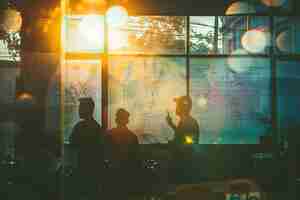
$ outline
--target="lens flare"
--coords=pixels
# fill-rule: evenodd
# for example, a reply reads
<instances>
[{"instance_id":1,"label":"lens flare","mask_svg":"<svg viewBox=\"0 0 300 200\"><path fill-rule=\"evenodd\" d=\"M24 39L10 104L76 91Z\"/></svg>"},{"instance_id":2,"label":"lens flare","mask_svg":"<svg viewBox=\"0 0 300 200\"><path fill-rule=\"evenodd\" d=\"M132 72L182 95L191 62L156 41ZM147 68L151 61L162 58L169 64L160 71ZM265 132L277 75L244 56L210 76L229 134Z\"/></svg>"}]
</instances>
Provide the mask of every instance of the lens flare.
<instances>
[{"instance_id":1,"label":"lens flare","mask_svg":"<svg viewBox=\"0 0 300 200\"><path fill-rule=\"evenodd\" d=\"M253 29L253 30L246 31L242 37L242 41L241 42L244 49L251 53L263 53L265 49L269 43L269 34L260 29Z\"/></svg>"},{"instance_id":2,"label":"lens flare","mask_svg":"<svg viewBox=\"0 0 300 200\"><path fill-rule=\"evenodd\" d=\"M80 33L88 40L88 41L93 43L95 45L93 46L102 47L104 35L103 23L102 25L101 20L98 15L87 15L86 17L85 15L80 23L79 28Z\"/></svg>"},{"instance_id":3,"label":"lens flare","mask_svg":"<svg viewBox=\"0 0 300 200\"><path fill-rule=\"evenodd\" d=\"M247 2L235 2L231 4L226 10L225 14L227 15L244 14L256 13L256 11L255 7L251 4Z\"/></svg>"},{"instance_id":4,"label":"lens flare","mask_svg":"<svg viewBox=\"0 0 300 200\"><path fill-rule=\"evenodd\" d=\"M29 93L25 92L21 94L20 94L17 99L21 101L29 101L33 100L33 96Z\"/></svg>"},{"instance_id":5,"label":"lens flare","mask_svg":"<svg viewBox=\"0 0 300 200\"><path fill-rule=\"evenodd\" d=\"M185 143L188 144L193 144L193 138L190 136L185 136Z\"/></svg>"},{"instance_id":6,"label":"lens flare","mask_svg":"<svg viewBox=\"0 0 300 200\"><path fill-rule=\"evenodd\" d=\"M207 100L208 99L203 96L200 96L200 97L197 102L199 107L202 108L206 108L208 103Z\"/></svg>"},{"instance_id":7,"label":"lens flare","mask_svg":"<svg viewBox=\"0 0 300 200\"><path fill-rule=\"evenodd\" d=\"M287 0L261 0L264 5L271 7L279 7L283 5Z\"/></svg>"},{"instance_id":8,"label":"lens flare","mask_svg":"<svg viewBox=\"0 0 300 200\"><path fill-rule=\"evenodd\" d=\"M282 32L277 36L276 41L276 45L279 50L283 52L290 52L292 48L292 42L291 33L290 35L288 31L284 31Z\"/></svg>"},{"instance_id":9,"label":"lens flare","mask_svg":"<svg viewBox=\"0 0 300 200\"><path fill-rule=\"evenodd\" d=\"M118 27L122 26L126 24L128 19L128 15L127 11L124 7L120 6L114 6L110 8L109 8L106 14L107 20L108 25L112 27Z\"/></svg>"},{"instance_id":10,"label":"lens flare","mask_svg":"<svg viewBox=\"0 0 300 200\"><path fill-rule=\"evenodd\" d=\"M237 73L241 73L245 72L249 70L250 66L252 66L253 62L253 58L249 57L242 58L236 57L229 57L227 61L227 63L230 69L235 72ZM231 54L234 55L241 55L239 54L247 55L247 53L246 51L242 49L238 49Z\"/></svg>"},{"instance_id":11,"label":"lens flare","mask_svg":"<svg viewBox=\"0 0 300 200\"><path fill-rule=\"evenodd\" d=\"M128 47L128 36L126 32L119 31L119 30L114 29L109 31L109 50L121 50L123 48Z\"/></svg>"}]
</instances>

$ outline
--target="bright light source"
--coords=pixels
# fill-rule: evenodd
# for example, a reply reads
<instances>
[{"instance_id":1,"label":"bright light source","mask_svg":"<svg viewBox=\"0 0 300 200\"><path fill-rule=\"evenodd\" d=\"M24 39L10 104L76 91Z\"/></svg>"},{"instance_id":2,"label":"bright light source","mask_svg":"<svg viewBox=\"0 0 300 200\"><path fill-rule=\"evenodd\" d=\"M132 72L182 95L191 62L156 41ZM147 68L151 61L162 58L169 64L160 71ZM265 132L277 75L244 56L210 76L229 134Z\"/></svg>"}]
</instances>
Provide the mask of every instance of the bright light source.
<instances>
[{"instance_id":1,"label":"bright light source","mask_svg":"<svg viewBox=\"0 0 300 200\"><path fill-rule=\"evenodd\" d=\"M193 138L190 136L185 136L185 143L188 144L193 144Z\"/></svg>"},{"instance_id":2,"label":"bright light source","mask_svg":"<svg viewBox=\"0 0 300 200\"><path fill-rule=\"evenodd\" d=\"M262 30L258 29L252 29L254 30L250 30L245 33L242 38L242 45L245 49L251 53L263 53L263 52L265 48L268 44L268 40L269 38L267 33Z\"/></svg>"},{"instance_id":3,"label":"bright light source","mask_svg":"<svg viewBox=\"0 0 300 200\"><path fill-rule=\"evenodd\" d=\"M22 24L22 18L21 13L14 9L9 8L9 9L3 11L2 16L2 20L0 23L1 28L6 32L9 33L14 33L20 31Z\"/></svg>"},{"instance_id":4,"label":"bright light source","mask_svg":"<svg viewBox=\"0 0 300 200\"><path fill-rule=\"evenodd\" d=\"M207 100L208 99L203 96L201 96L198 100L197 102L199 107L204 108L208 107L207 106L207 102L208 104Z\"/></svg>"},{"instance_id":5,"label":"bright light source","mask_svg":"<svg viewBox=\"0 0 300 200\"><path fill-rule=\"evenodd\" d=\"M114 6L110 8L109 8L106 14L107 20L108 25L114 27L118 27L122 26L126 24L128 19L128 13L126 9L124 7L120 6Z\"/></svg>"},{"instance_id":6,"label":"bright light source","mask_svg":"<svg viewBox=\"0 0 300 200\"><path fill-rule=\"evenodd\" d=\"M104 33L103 26L99 17L100 16L94 15L87 15L86 17L85 15L80 23L79 28L80 33L90 42L93 42L93 45L97 47L101 47L103 43Z\"/></svg>"},{"instance_id":7,"label":"bright light source","mask_svg":"<svg viewBox=\"0 0 300 200\"><path fill-rule=\"evenodd\" d=\"M17 99L23 101L28 101L33 99L33 96L29 93L23 92L25 93L20 94Z\"/></svg>"}]
</instances>

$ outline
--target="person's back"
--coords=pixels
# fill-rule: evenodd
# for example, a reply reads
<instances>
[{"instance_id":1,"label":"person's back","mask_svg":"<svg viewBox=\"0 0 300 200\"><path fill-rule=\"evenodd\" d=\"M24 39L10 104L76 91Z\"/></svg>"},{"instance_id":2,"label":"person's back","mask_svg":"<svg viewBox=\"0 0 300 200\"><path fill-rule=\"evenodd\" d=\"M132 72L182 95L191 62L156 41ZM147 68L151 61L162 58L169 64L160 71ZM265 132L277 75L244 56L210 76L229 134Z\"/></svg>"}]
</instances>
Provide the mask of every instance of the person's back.
<instances>
[{"instance_id":1,"label":"person's back","mask_svg":"<svg viewBox=\"0 0 300 200\"><path fill-rule=\"evenodd\" d=\"M71 135L70 142L73 149L77 155L77 166L78 188L80 191L80 196L89 197L89 199L97 199L98 194L98 190L100 183L104 165L104 155L105 135L104 131L98 123L93 117L94 105L95 107L93 100L90 98L82 98L78 101L80 101L79 111L79 115L81 120L74 126L73 131Z\"/></svg>"},{"instance_id":2,"label":"person's back","mask_svg":"<svg viewBox=\"0 0 300 200\"><path fill-rule=\"evenodd\" d=\"M113 145L112 154L114 160L123 161L134 159L134 155L136 150L137 150L138 140L136 135L126 127L122 128L118 127L110 130L110 134L111 140Z\"/></svg>"},{"instance_id":3,"label":"person's back","mask_svg":"<svg viewBox=\"0 0 300 200\"><path fill-rule=\"evenodd\" d=\"M71 144L77 152L78 156L78 166L80 170L87 170L100 167L101 161L103 161L104 143L104 132L100 125L93 119L88 120L83 120L77 123L74 128L71 138Z\"/></svg>"},{"instance_id":4,"label":"person's back","mask_svg":"<svg viewBox=\"0 0 300 200\"><path fill-rule=\"evenodd\" d=\"M112 176L118 179L117 182L111 183L113 190L116 190L116 193L110 198L115 199L120 199L126 197L131 192L136 189L137 178L139 164L138 153L138 140L136 135L126 127L129 121L129 113L124 109L119 109L116 115L116 119L117 127L110 130L109 135L111 142L111 159L113 167Z\"/></svg>"}]
</instances>

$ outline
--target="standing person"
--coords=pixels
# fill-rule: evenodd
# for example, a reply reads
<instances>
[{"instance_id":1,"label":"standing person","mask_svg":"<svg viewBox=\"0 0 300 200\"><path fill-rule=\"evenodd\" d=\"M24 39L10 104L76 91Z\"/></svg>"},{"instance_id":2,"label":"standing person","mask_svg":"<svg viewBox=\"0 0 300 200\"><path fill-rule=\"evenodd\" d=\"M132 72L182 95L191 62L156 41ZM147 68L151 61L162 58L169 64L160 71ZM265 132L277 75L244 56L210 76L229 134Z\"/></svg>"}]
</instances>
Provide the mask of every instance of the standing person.
<instances>
[{"instance_id":1,"label":"standing person","mask_svg":"<svg viewBox=\"0 0 300 200\"><path fill-rule=\"evenodd\" d=\"M172 149L172 155L170 167L170 174L169 178L172 178L168 181L175 181L175 184L179 184L193 180L195 173L193 153L193 148L191 148L190 144L197 144L199 141L199 126L197 121L190 114L192 106L192 101L190 97L186 96L182 96L175 99L176 105L176 114L179 118L179 121L177 125L174 124L169 114L167 115L166 120L168 124L173 130L175 135L173 140L170 143L174 145Z\"/></svg>"},{"instance_id":2,"label":"standing person","mask_svg":"<svg viewBox=\"0 0 300 200\"><path fill-rule=\"evenodd\" d=\"M137 174L138 166L139 163L137 154L138 152L138 139L136 135L130 130L129 130L127 126L129 122L129 118L130 114L127 110L121 108L117 110L116 115L115 121L117 126L109 131L109 135L111 139L112 146L111 153L111 157L113 168L113 174L118 180L112 183L114 190L116 190L113 195L115 199L126 199L126 195L128 197L135 187L135 182Z\"/></svg>"},{"instance_id":3,"label":"standing person","mask_svg":"<svg viewBox=\"0 0 300 200\"><path fill-rule=\"evenodd\" d=\"M101 176L100 175L103 170L104 156L105 132L102 128L93 117L94 109L95 105L92 98L80 98L79 113L80 120L74 127L71 135L70 142L77 155L78 173L78 183L80 194L80 198L97 199Z\"/></svg>"},{"instance_id":4,"label":"standing person","mask_svg":"<svg viewBox=\"0 0 300 200\"><path fill-rule=\"evenodd\" d=\"M169 114L169 112L166 118L166 120L168 124L173 130L175 135L173 141L176 144L197 144L199 141L199 126L197 121L191 116L192 102L191 98L188 96L180 96L182 97L175 98L176 106L176 114L179 118L179 121L177 125L175 125L171 118Z\"/></svg>"}]
</instances>

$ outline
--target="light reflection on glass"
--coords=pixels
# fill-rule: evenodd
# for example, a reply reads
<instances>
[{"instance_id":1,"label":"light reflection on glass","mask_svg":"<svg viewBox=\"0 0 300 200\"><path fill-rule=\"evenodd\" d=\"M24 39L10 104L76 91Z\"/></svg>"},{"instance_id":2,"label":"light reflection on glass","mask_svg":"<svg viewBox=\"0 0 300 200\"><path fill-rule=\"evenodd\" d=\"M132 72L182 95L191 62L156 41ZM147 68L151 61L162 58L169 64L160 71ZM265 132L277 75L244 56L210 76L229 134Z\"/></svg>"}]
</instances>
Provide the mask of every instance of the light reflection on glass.
<instances>
[{"instance_id":1,"label":"light reflection on glass","mask_svg":"<svg viewBox=\"0 0 300 200\"><path fill-rule=\"evenodd\" d=\"M244 33L241 40L243 48L252 53L260 53L264 52L265 48L270 44L270 34L262 29L258 28L255 29L251 30L250 30Z\"/></svg>"},{"instance_id":2,"label":"light reflection on glass","mask_svg":"<svg viewBox=\"0 0 300 200\"><path fill-rule=\"evenodd\" d=\"M261 0L264 5L271 7L279 7L283 5L283 4L287 2L287 0Z\"/></svg>"},{"instance_id":3,"label":"light reflection on glass","mask_svg":"<svg viewBox=\"0 0 300 200\"><path fill-rule=\"evenodd\" d=\"M244 14L256 13L256 11L255 7L251 4L247 2L235 2L231 4L227 9L225 13L227 15Z\"/></svg>"}]
</instances>

